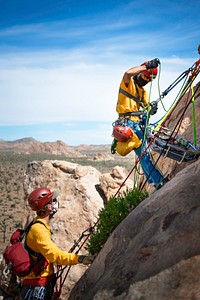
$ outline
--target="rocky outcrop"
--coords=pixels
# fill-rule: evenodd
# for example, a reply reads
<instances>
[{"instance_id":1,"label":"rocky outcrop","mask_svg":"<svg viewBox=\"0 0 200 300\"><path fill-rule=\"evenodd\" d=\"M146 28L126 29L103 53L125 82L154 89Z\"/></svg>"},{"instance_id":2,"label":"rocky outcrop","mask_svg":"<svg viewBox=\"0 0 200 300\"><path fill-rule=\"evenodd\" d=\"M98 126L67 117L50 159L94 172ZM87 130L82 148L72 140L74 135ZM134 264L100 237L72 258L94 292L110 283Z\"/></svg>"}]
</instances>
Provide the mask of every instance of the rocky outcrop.
<instances>
[{"instance_id":1,"label":"rocky outcrop","mask_svg":"<svg viewBox=\"0 0 200 300\"><path fill-rule=\"evenodd\" d=\"M199 237L200 225L199 221L200 213L200 195L199 191L200 177L200 161L197 161L180 172L169 182L161 189L157 191L144 201L134 210L129 215L116 229L110 237L94 262L75 286L70 295L69 300L88 300L97 299L106 300L113 299L122 300L126 299L133 300L148 300L152 299L159 300L179 300L199 299L200 291L199 267L200 259L200 242Z\"/></svg>"},{"instance_id":2,"label":"rocky outcrop","mask_svg":"<svg viewBox=\"0 0 200 300\"><path fill-rule=\"evenodd\" d=\"M124 180L128 177L128 172L125 168L117 166L111 171L111 173L102 174L102 175L100 178L100 186L105 196L107 201L117 193L120 188L120 193L122 193L126 191L128 189L132 189L134 183L133 178L128 178L124 184Z\"/></svg>"},{"instance_id":3,"label":"rocky outcrop","mask_svg":"<svg viewBox=\"0 0 200 300\"><path fill-rule=\"evenodd\" d=\"M105 161L114 160L114 157L107 153L97 153L93 158L92 160L97 161Z\"/></svg>"}]
</instances>

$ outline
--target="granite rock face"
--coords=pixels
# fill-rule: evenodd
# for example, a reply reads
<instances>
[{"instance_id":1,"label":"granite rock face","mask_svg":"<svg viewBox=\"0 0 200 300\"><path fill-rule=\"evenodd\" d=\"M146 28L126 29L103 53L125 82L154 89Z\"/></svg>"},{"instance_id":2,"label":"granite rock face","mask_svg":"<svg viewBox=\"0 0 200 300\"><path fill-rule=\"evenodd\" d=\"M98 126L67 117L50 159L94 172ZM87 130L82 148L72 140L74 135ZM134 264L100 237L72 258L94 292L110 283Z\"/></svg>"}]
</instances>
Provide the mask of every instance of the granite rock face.
<instances>
[{"instance_id":1,"label":"granite rock face","mask_svg":"<svg viewBox=\"0 0 200 300\"><path fill-rule=\"evenodd\" d=\"M144 201L124 219L124 221L117 227L108 240L94 262L75 286L70 295L69 300L115 299L119 300L126 299L137 300L141 299L146 300L154 299L155 300L168 299L172 300L183 299L199 299L200 291L199 267L200 257L200 242L199 237L200 225L199 221L200 215L200 195L199 191L200 177L200 162L199 160L180 172L169 182L161 189L154 193Z\"/></svg>"}]
</instances>

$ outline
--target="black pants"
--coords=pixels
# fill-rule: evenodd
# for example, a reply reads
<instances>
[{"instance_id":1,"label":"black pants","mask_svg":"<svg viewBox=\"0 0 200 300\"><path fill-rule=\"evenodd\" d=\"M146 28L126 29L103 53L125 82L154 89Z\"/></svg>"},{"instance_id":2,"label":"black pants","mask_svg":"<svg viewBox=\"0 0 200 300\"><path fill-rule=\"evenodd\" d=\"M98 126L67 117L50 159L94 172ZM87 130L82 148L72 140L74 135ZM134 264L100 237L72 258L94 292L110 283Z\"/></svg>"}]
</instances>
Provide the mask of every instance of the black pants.
<instances>
[{"instance_id":1,"label":"black pants","mask_svg":"<svg viewBox=\"0 0 200 300\"><path fill-rule=\"evenodd\" d=\"M53 300L54 286L55 285L51 282L49 282L44 286L22 286L20 293L20 300Z\"/></svg>"}]
</instances>

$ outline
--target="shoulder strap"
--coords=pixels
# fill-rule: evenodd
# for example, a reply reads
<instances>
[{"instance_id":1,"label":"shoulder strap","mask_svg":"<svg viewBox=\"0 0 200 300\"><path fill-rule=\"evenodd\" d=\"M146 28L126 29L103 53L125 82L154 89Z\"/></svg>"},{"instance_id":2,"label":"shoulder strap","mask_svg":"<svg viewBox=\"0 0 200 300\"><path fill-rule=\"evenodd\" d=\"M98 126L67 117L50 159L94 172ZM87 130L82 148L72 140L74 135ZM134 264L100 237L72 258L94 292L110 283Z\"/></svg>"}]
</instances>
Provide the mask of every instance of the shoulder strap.
<instances>
[{"instance_id":1,"label":"shoulder strap","mask_svg":"<svg viewBox=\"0 0 200 300\"><path fill-rule=\"evenodd\" d=\"M35 256L40 259L41 258L43 257L41 253L36 252L29 247L26 242L26 239L25 242L24 246L25 248L29 253L30 254L34 256ZM46 227L44 223L38 220L39 221L34 222L34 221L31 222L25 230L26 232L25 234L27 235L32 225L37 224L35 223L39 223Z\"/></svg>"},{"instance_id":2,"label":"shoulder strap","mask_svg":"<svg viewBox=\"0 0 200 300\"><path fill-rule=\"evenodd\" d=\"M119 88L119 93L121 93L126 96L138 103L141 103L139 96L138 98L129 93L121 88Z\"/></svg>"},{"instance_id":3,"label":"shoulder strap","mask_svg":"<svg viewBox=\"0 0 200 300\"><path fill-rule=\"evenodd\" d=\"M33 224L31 226L37 223L39 223L43 225L43 227L44 225L46 229L47 228L45 224L42 222L38 220L34 222L33 220Z\"/></svg>"},{"instance_id":4,"label":"shoulder strap","mask_svg":"<svg viewBox=\"0 0 200 300\"><path fill-rule=\"evenodd\" d=\"M22 241L25 236L29 231L32 225L33 225L33 221L31 221L31 223L27 226L19 237L18 239L20 243L21 241L22 243Z\"/></svg>"}]
</instances>

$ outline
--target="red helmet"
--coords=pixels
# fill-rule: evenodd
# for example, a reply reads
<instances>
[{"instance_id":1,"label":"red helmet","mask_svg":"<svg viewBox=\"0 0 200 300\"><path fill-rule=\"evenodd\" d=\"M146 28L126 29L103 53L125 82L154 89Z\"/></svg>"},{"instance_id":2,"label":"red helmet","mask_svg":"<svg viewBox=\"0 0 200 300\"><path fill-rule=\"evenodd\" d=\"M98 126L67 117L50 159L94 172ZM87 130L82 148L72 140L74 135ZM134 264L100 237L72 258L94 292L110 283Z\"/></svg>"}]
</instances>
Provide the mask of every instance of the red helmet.
<instances>
[{"instance_id":1,"label":"red helmet","mask_svg":"<svg viewBox=\"0 0 200 300\"><path fill-rule=\"evenodd\" d=\"M59 193L56 191L52 192L49 188L38 188L31 192L28 198L28 202L30 206L33 211L39 211L43 209L45 205L53 199L57 197Z\"/></svg>"},{"instance_id":2,"label":"red helmet","mask_svg":"<svg viewBox=\"0 0 200 300\"><path fill-rule=\"evenodd\" d=\"M152 80L156 78L158 71L158 69L156 68L152 68L147 70L146 70L142 72L147 79L148 77L148 80ZM145 65L149 62L145 62L141 65Z\"/></svg>"},{"instance_id":3,"label":"red helmet","mask_svg":"<svg viewBox=\"0 0 200 300\"><path fill-rule=\"evenodd\" d=\"M131 128L127 126L115 125L113 129L113 135L116 140L120 142L125 142L129 140L133 135L133 132Z\"/></svg>"}]
</instances>

